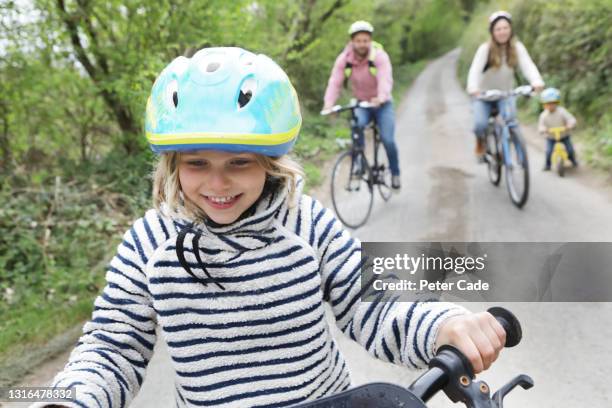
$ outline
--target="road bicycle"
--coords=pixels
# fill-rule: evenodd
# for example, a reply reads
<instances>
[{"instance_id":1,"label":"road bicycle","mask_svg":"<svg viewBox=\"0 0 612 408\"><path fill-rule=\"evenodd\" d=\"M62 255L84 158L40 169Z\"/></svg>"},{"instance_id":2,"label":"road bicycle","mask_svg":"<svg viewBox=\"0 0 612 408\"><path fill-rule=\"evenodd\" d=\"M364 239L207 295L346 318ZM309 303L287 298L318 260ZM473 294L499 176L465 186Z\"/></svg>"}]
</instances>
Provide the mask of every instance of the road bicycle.
<instances>
[{"instance_id":1,"label":"road bicycle","mask_svg":"<svg viewBox=\"0 0 612 408\"><path fill-rule=\"evenodd\" d=\"M519 208L523 207L527 201L529 190L529 166L526 145L517 120L506 121L496 108L491 111L485 138L486 146L485 161L487 165L489 179L493 185L498 186L501 180L502 167L505 167L505 174L506 186L512 203ZM479 95L478 99L489 102L495 102L519 95L527 97L533 95L533 88L527 85L518 87L511 91L489 90Z\"/></svg>"},{"instance_id":2,"label":"road bicycle","mask_svg":"<svg viewBox=\"0 0 612 408\"><path fill-rule=\"evenodd\" d=\"M322 111L320 115L327 115L350 111L349 121L351 132L351 147L339 155L332 170L331 187L331 193L333 206L336 213L341 222L348 227L357 228L365 224L370 216L374 199L374 187L376 187L384 201L388 201L392 194L392 177L387 156L383 147L378 127L374 119L362 132L372 132L373 138L373 156L371 160L367 159L364 146L360 144L360 132L355 112L357 108L369 109L375 107L368 102L353 99L345 106L337 105L327 110Z\"/></svg>"}]
</instances>

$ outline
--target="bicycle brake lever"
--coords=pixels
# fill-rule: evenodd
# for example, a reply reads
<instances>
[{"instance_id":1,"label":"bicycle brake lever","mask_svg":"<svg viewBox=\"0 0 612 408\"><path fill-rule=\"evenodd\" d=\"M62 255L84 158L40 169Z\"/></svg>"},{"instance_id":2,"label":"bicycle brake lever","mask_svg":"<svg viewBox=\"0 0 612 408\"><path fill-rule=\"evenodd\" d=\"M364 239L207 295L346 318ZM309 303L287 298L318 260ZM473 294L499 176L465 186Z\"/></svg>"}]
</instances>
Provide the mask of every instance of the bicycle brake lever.
<instances>
[{"instance_id":1,"label":"bicycle brake lever","mask_svg":"<svg viewBox=\"0 0 612 408\"><path fill-rule=\"evenodd\" d=\"M517 87L515 90L516 93L525 96L531 96L536 93L535 92L534 88L530 85L524 85Z\"/></svg>"},{"instance_id":2,"label":"bicycle brake lever","mask_svg":"<svg viewBox=\"0 0 612 408\"><path fill-rule=\"evenodd\" d=\"M513 379L503 386L497 391L493 394L492 400L496 408L503 408L503 398L515 388L515 387L520 385L525 390L529 389L533 387L534 383L533 379L529 375L521 374Z\"/></svg>"}]
</instances>

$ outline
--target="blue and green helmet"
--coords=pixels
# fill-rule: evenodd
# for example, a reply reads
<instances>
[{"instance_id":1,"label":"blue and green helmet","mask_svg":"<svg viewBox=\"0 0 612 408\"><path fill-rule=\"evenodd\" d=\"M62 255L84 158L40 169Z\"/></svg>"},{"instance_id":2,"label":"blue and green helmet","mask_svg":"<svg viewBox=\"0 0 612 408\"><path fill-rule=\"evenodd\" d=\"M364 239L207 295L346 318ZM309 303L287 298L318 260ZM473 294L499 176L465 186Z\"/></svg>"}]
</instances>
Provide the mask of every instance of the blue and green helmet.
<instances>
[{"instance_id":1,"label":"blue and green helmet","mask_svg":"<svg viewBox=\"0 0 612 408\"><path fill-rule=\"evenodd\" d=\"M191 151L208 149L235 152L249 152L275 157L288 153L296 141L302 121L297 94L285 72L273 61L265 55L257 55L238 47L221 47L201 49L190 58L180 57L173 60L156 79L146 106L145 133L153 152L160 153L171 151Z\"/></svg>"}]
</instances>

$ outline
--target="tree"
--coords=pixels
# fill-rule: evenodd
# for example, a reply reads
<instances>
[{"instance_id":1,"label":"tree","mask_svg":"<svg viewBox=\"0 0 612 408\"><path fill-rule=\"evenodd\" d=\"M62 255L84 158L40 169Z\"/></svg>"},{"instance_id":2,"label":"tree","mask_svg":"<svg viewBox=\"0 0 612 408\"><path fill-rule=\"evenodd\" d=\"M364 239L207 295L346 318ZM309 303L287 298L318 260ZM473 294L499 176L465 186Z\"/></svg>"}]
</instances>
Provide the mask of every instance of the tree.
<instances>
[{"instance_id":1,"label":"tree","mask_svg":"<svg viewBox=\"0 0 612 408\"><path fill-rule=\"evenodd\" d=\"M97 95L102 98L122 133L121 144L127 153L136 152L141 132L141 118L147 95L154 79L159 71L168 61L192 48L195 43L198 47L221 43L229 37L235 40L232 32L222 30L236 22L245 1L230 2L215 0L193 2L178 0L147 2L133 0L100 2L88 0L40 0L35 3L44 18L47 37L53 39L53 45L67 51L66 58L74 60L90 79ZM243 31L238 30L238 38Z\"/></svg>"}]
</instances>

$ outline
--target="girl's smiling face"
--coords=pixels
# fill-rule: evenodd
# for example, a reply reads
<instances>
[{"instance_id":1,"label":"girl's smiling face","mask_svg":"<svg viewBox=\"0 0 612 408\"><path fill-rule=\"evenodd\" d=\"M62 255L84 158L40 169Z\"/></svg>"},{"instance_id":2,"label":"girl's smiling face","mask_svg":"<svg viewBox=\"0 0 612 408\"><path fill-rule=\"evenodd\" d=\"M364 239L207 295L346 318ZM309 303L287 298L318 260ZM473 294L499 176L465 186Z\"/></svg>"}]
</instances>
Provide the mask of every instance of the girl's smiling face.
<instances>
[{"instance_id":1,"label":"girl's smiling face","mask_svg":"<svg viewBox=\"0 0 612 408\"><path fill-rule=\"evenodd\" d=\"M181 189L186 198L196 205L213 221L219 224L230 224L237 220L241 214L257 201L262 193L266 179L266 172L258 160L256 155L251 153L236 153L207 150L183 153L179 157L178 172Z\"/></svg>"}]
</instances>

